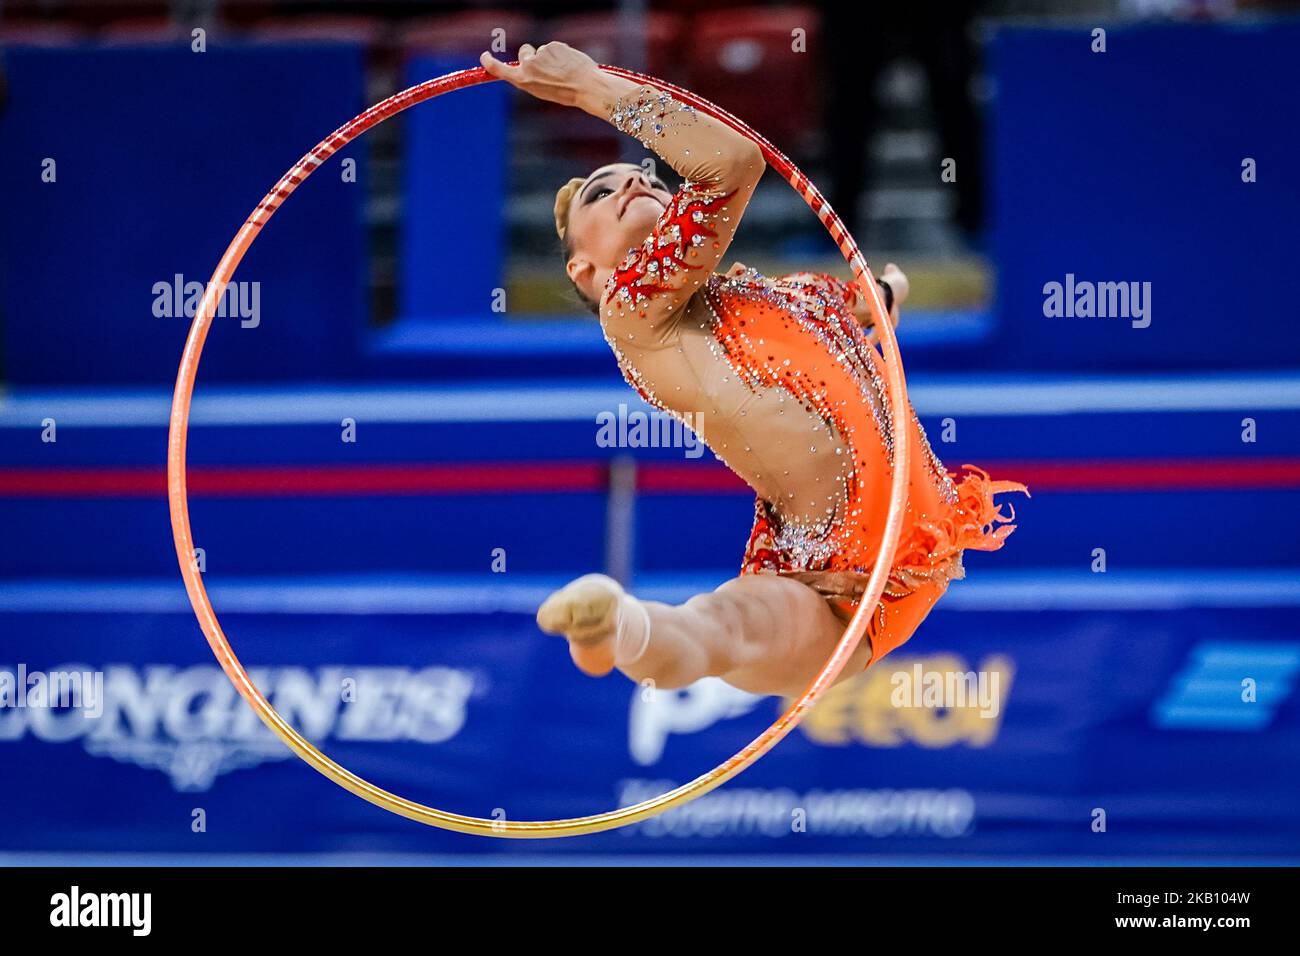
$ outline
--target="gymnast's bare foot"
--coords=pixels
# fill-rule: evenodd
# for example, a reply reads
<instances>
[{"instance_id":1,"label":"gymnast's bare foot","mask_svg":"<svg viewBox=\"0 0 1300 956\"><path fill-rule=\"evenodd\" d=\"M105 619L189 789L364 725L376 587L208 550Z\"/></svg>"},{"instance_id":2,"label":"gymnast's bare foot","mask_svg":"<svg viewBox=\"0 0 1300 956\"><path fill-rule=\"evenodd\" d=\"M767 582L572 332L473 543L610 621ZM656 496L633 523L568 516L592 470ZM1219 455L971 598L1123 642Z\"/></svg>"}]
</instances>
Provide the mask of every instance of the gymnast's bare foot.
<instances>
[{"instance_id":1,"label":"gymnast's bare foot","mask_svg":"<svg viewBox=\"0 0 1300 956\"><path fill-rule=\"evenodd\" d=\"M587 574L575 580L546 599L536 614L537 623L544 632L564 636L569 642L571 657L580 670L592 676L603 676L614 669L620 600L624 593L618 582L602 574Z\"/></svg>"}]
</instances>

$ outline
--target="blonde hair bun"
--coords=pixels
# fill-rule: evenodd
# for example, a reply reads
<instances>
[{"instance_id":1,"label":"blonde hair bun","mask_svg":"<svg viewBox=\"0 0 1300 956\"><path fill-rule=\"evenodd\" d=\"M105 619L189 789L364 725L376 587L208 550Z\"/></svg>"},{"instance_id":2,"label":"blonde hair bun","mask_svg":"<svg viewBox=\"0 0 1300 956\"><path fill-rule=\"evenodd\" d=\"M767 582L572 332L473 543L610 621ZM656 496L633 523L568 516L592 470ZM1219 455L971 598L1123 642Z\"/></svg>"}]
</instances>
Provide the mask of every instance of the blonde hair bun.
<instances>
[{"instance_id":1,"label":"blonde hair bun","mask_svg":"<svg viewBox=\"0 0 1300 956\"><path fill-rule=\"evenodd\" d=\"M569 212L573 198L586 180L582 178L573 178L560 188L556 195L554 210L555 226L559 239L564 240L568 228Z\"/></svg>"}]
</instances>

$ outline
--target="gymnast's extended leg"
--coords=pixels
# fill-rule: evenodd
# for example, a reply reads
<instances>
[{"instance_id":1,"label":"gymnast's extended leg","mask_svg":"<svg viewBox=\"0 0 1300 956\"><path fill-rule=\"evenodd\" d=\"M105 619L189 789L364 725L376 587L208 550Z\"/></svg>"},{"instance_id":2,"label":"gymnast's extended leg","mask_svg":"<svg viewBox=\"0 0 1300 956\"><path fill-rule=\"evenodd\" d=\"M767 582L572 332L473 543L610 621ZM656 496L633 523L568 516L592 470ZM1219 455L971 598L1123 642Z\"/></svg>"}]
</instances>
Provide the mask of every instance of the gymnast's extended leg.
<instances>
[{"instance_id":1,"label":"gymnast's extended leg","mask_svg":"<svg viewBox=\"0 0 1300 956\"><path fill-rule=\"evenodd\" d=\"M665 689L679 688L707 676L719 677L736 687L754 693L796 696L816 676L842 636L844 626L817 592L801 583L773 575L751 574L732 579L713 592L696 596L679 606L640 600L625 593L616 581L594 573L578 579L549 597L536 614L539 626L548 633L566 636L574 662L585 672L599 677L616 668L636 682L648 680ZM845 676L859 672L870 656L870 644L865 638L845 668Z\"/></svg>"}]
</instances>

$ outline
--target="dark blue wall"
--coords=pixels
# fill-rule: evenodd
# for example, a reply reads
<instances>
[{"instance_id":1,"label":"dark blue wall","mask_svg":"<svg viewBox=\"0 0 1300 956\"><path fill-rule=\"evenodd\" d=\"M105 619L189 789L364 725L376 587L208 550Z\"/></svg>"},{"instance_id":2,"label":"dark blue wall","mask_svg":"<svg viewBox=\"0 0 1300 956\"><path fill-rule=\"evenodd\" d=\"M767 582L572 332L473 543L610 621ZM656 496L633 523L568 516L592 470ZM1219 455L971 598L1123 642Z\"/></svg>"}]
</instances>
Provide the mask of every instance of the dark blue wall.
<instances>
[{"instance_id":1,"label":"dark blue wall","mask_svg":"<svg viewBox=\"0 0 1300 956\"><path fill-rule=\"evenodd\" d=\"M364 84L361 50L350 45L294 46L219 45L204 53L165 48L10 49L3 56L10 92L0 125L0 206L4 225L0 239L5 378L14 383L169 382L174 379L188 320L154 317L154 285L181 273L187 281L206 283L229 241L276 180L323 137L359 111ZM366 183L364 149L354 143L309 178L263 231L234 279L260 282L260 325L244 329L236 318L218 319L204 353L203 379L337 378L356 353L367 266L362 214ZM358 160L358 183L344 183L339 172L343 156ZM57 161L57 183L41 182L42 160Z\"/></svg>"},{"instance_id":2,"label":"dark blue wall","mask_svg":"<svg viewBox=\"0 0 1300 956\"><path fill-rule=\"evenodd\" d=\"M1295 268L1296 223L1300 221L1300 187L1294 171L1300 144L1295 98L1300 86L1300 22L1258 24L1109 27L1106 53L1091 53L1091 29L1001 29L990 50L995 89L990 166L1000 330L995 349L998 365L1032 369L1279 367L1300 364L1300 335L1295 322L1295 304L1300 298L1300 269ZM1140 330L1121 318L1045 318L1043 285L1071 274L1092 281L1151 281L1152 324ZM1242 160L1248 156L1258 162L1256 183L1242 182Z\"/></svg>"},{"instance_id":3,"label":"dark blue wall","mask_svg":"<svg viewBox=\"0 0 1300 956\"><path fill-rule=\"evenodd\" d=\"M403 317L484 318L491 316L494 290L502 286L506 235L505 201L509 148L509 87L502 83L489 83L437 98L403 115L403 214L402 221L400 311ZM410 85L476 64L469 60L426 58L410 61L405 80Z\"/></svg>"}]
</instances>

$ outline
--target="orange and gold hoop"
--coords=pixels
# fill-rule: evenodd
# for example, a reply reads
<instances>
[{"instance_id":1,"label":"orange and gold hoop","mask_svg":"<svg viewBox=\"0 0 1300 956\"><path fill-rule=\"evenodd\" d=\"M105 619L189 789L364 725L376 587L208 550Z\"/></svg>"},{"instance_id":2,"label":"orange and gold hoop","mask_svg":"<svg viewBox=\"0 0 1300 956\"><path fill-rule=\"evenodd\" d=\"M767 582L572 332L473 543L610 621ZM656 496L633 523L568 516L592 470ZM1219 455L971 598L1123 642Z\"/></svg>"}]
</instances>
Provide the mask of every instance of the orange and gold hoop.
<instances>
[{"instance_id":1,"label":"orange and gold hoop","mask_svg":"<svg viewBox=\"0 0 1300 956\"><path fill-rule=\"evenodd\" d=\"M744 770L789 733L837 678L865 634L870 616L882 597L902 527L907 495L908 442L896 446L889 509L879 552L860 605L840 641L818 675L792 706L750 744L720 765L672 791L632 806L588 816L548 821L491 820L452 813L409 800L367 782L321 752L285 721L253 683L223 632L196 565L186 489L186 450L190 407L199 361L218 303L242 258L272 214L308 175L351 140L400 111L441 94L492 80L481 67L453 73L413 86L368 109L324 139L287 172L258 205L228 247L209 282L188 336L179 368L171 410L168 449L168 497L176 553L189 598L212 651L232 683L265 724L303 760L338 785L381 808L427 825L464 833L508 838L543 838L596 833L636 823L708 793ZM778 150L739 120L713 104L663 81L617 67L601 66L607 73L655 86L730 126L760 146L769 165L783 176L815 212L835 240L877 315L887 314L876 284L853 238L813 184ZM894 435L908 434L906 389L896 337L889 322L878 324Z\"/></svg>"}]
</instances>

